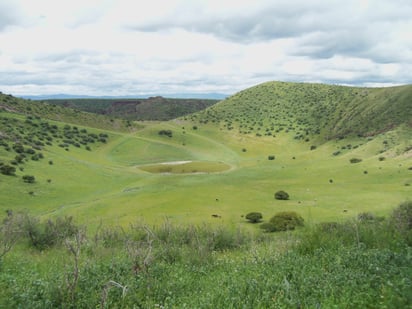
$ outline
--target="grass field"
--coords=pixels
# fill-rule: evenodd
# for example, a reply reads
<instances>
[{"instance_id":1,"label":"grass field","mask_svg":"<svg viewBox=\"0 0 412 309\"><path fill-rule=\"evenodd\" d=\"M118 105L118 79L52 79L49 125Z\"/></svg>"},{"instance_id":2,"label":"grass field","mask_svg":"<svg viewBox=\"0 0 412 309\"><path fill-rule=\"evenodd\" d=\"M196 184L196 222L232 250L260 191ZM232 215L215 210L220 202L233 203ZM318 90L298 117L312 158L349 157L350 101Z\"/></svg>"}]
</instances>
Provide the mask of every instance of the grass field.
<instances>
[{"instance_id":1,"label":"grass field","mask_svg":"<svg viewBox=\"0 0 412 309\"><path fill-rule=\"evenodd\" d=\"M67 151L59 147L49 147L44 152L45 159L39 162L27 162L21 174L33 174L37 178L34 184L23 183L20 177L0 176L3 193L0 198L2 211L7 209L22 210L45 217L50 216L72 215L90 226L96 226L101 221L112 224L125 226L135 221L154 223L167 219L181 223L196 223L207 222L232 225L244 224L244 214L253 211L263 212L264 219L281 210L295 210L302 214L306 221L313 222L339 220L367 211L381 215L388 213L394 205L411 197L412 172L408 169L412 164L410 153L397 154L393 146L386 152L382 140L390 139L396 142L396 135L409 134L400 130L387 133L374 139L358 138L329 141L312 150L307 142L294 139L287 133L281 133L274 137L246 135L230 131L224 131L208 124L193 130L191 122L165 122L146 122L144 128L134 133L110 132L109 142L97 146L90 152L74 147ZM287 201L276 201L273 194L278 190L286 190L292 197ZM157 134L162 128L173 131L172 137ZM363 159L358 163L349 163L352 157ZM184 164L163 164L176 161ZM346 144L358 146L347 149ZM267 160L270 155L274 156L275 160ZM342 153L333 156L338 149ZM216 219L212 214L217 214L220 218ZM53 165L47 164L52 159Z\"/></svg>"}]
</instances>

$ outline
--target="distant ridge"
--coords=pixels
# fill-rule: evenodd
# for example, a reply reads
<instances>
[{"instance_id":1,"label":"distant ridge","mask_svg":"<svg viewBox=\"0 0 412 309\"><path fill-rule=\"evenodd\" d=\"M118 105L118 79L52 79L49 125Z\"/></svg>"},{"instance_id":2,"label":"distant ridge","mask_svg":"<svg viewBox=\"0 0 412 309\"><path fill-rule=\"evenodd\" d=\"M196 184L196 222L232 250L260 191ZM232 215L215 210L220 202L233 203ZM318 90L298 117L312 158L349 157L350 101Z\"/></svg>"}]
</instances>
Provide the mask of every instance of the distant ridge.
<instances>
[{"instance_id":1,"label":"distant ridge","mask_svg":"<svg viewBox=\"0 0 412 309\"><path fill-rule=\"evenodd\" d=\"M174 93L172 94L143 94L137 95L115 96L99 96L81 95L59 94L30 95L16 96L21 98L35 100L42 100L65 99L144 99L157 96L161 96L167 98L197 99L206 99L221 100L226 98L230 95L219 93Z\"/></svg>"}]
</instances>

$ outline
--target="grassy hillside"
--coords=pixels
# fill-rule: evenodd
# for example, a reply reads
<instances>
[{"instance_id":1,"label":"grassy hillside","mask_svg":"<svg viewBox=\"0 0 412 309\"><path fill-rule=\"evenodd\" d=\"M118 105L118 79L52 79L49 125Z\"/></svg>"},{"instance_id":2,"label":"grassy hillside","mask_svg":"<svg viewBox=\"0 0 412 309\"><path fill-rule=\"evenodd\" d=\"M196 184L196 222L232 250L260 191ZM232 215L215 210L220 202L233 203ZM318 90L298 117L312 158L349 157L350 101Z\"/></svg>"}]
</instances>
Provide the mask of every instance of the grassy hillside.
<instances>
[{"instance_id":1,"label":"grassy hillside","mask_svg":"<svg viewBox=\"0 0 412 309\"><path fill-rule=\"evenodd\" d=\"M267 83L244 91L199 113L168 121L130 122L0 95L0 215L0 308L130 308L134 307L149 308L331 308L410 308L412 279L411 257L412 141L409 86L384 89L362 89L321 85ZM261 226L271 227L272 215L279 213L299 213L305 225L294 231L264 233ZM245 217L250 212L262 213L262 221L253 225ZM289 200L278 200L275 193L282 190L289 194Z\"/></svg>"},{"instance_id":2,"label":"grassy hillside","mask_svg":"<svg viewBox=\"0 0 412 309\"><path fill-rule=\"evenodd\" d=\"M340 122L333 123L333 117L314 117L315 98L310 105L298 101L310 88L313 95L320 93L336 98L336 93L346 93L344 97L358 96L354 88L319 85L267 83L244 91L204 111L186 118L165 122L146 122L140 125L121 121L111 122L108 118L45 104L41 105L3 95L0 128L1 136L0 159L3 165L14 167L16 176L0 175L0 183L7 194L1 194L1 209L27 210L38 215L77 215L94 227L102 220L115 224L126 225L138 219L153 223L166 219L183 222L237 225L245 222L244 215L251 211L260 211L267 217L280 210L298 210L305 218L315 222L345 218L364 211L386 214L393 205L411 197L411 129L408 122L403 120L410 106L402 103L408 101L402 96L401 103L393 103L403 111L393 113L392 123L405 123L389 128L384 120L381 128L376 124L365 124L360 120L355 127L367 127L380 134L369 136L371 131L345 137L319 142L319 136L325 136L329 132L339 132ZM293 93L297 100L279 98L274 107L265 103L269 87L273 93ZM334 113L351 114L349 101L343 104L334 103ZM272 197L277 190L287 190L291 196L290 200L279 202ZM368 89L372 93L381 91L401 93L408 91L410 86L384 90ZM35 176L35 183L25 183L24 175ZM260 98L261 107L251 100L251 92ZM330 100L324 99L319 105L328 106ZM273 131L264 128L273 124ZM48 120L61 118L64 122ZM120 131L113 131L117 125Z\"/></svg>"},{"instance_id":3,"label":"grassy hillside","mask_svg":"<svg viewBox=\"0 0 412 309\"><path fill-rule=\"evenodd\" d=\"M52 120L64 123L68 123L103 129L119 131L129 131L134 129L130 121L84 112L66 107L50 104L43 102L39 102L22 99L7 95L0 92L0 111L3 111L26 116L43 118L45 119Z\"/></svg>"},{"instance_id":4,"label":"grassy hillside","mask_svg":"<svg viewBox=\"0 0 412 309\"><path fill-rule=\"evenodd\" d=\"M79 110L93 113L102 114L112 117L120 118L130 120L168 120L172 119L202 110L218 102L217 100L201 99L187 99L165 98L159 96L146 99L71 99L47 100L46 102L56 105L68 107Z\"/></svg>"},{"instance_id":5,"label":"grassy hillside","mask_svg":"<svg viewBox=\"0 0 412 309\"><path fill-rule=\"evenodd\" d=\"M289 132L296 139L308 140L313 139L324 141L338 137L357 136L371 136L388 131L402 124L412 127L412 85L407 86L384 88L362 88L302 83L268 82L242 91L200 113L193 115L191 119L204 123L214 123L228 130L235 130L243 134L251 134L273 136L280 132Z\"/></svg>"}]
</instances>

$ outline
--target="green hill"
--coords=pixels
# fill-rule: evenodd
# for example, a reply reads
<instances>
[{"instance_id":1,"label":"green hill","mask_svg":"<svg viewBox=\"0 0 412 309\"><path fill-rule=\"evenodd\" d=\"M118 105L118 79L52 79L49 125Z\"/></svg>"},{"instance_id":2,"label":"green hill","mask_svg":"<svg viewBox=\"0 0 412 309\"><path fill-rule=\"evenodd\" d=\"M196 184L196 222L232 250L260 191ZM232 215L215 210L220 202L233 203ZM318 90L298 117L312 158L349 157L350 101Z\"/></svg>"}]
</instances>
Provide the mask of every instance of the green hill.
<instances>
[{"instance_id":1,"label":"green hill","mask_svg":"<svg viewBox=\"0 0 412 309\"><path fill-rule=\"evenodd\" d=\"M327 140L338 137L357 136L369 136L388 131L402 124L412 127L412 85L386 88L361 88L318 84L300 83L268 82L242 91L219 103L191 117L201 123L215 123L229 130L236 130L243 134L274 135L281 131L286 131L294 134L294 138L305 139Z\"/></svg>"},{"instance_id":2,"label":"green hill","mask_svg":"<svg viewBox=\"0 0 412 309\"><path fill-rule=\"evenodd\" d=\"M3 215L0 220L0 308L10 308L348 308L411 308L412 169L411 86L380 89L367 89L320 85L270 82L247 89L203 111L168 121L127 121L0 94L0 211ZM258 214L258 222L252 224L248 219L253 212Z\"/></svg>"}]
</instances>

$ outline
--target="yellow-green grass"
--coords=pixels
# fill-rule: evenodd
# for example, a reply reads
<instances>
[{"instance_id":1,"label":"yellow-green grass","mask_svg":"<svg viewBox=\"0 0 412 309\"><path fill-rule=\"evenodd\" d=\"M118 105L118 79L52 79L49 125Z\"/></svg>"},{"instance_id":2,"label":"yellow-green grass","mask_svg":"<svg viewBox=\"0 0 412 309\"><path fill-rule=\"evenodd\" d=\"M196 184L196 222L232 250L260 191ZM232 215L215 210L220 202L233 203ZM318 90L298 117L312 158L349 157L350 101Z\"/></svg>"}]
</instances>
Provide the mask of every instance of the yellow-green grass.
<instances>
[{"instance_id":1,"label":"yellow-green grass","mask_svg":"<svg viewBox=\"0 0 412 309\"><path fill-rule=\"evenodd\" d=\"M383 216L401 202L412 198L411 187L405 184L412 184L412 156L407 153L398 154L391 148L385 153L382 142L388 137L406 133L391 132L371 140L360 138L330 141L310 151L310 143L293 139L288 133L281 133L274 137L259 137L221 130L212 125L203 125L194 131L189 123L172 121L165 123L145 123L146 128L134 133L110 133L109 143L96 146L91 152L75 148L68 151L56 146L50 147L43 151L45 158L39 162L26 162L24 172L17 171L18 177L0 176L0 209L26 210L45 219L49 216L73 215L77 221L87 224L92 230L102 222L111 225L121 225L125 227L139 220L151 224L162 224L166 219L180 224L191 223L199 224L204 223L256 227L246 223L244 216L251 211L262 212L265 221L278 211L289 210L297 211L305 218L306 222L337 221L368 211ZM290 201L279 201L274 199L274 192L285 189L290 195ZM24 184L20 176L25 174L36 175L36 184ZM170 129L174 133L171 138L157 134L160 129ZM175 161L193 161L178 165L165 165L160 163ZM355 164L349 163L352 157L362 158L361 162ZM349 143L358 146L354 149L341 149ZM172 168L170 173L162 173L162 167ZM275 155L275 160L268 160L268 155ZM332 155L339 148L342 154ZM53 161L53 165L48 164L49 159ZM223 166L231 169L220 170ZM194 173L195 169L204 173Z\"/></svg>"}]
</instances>

